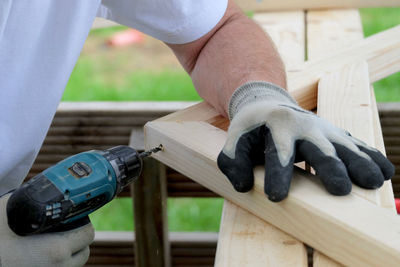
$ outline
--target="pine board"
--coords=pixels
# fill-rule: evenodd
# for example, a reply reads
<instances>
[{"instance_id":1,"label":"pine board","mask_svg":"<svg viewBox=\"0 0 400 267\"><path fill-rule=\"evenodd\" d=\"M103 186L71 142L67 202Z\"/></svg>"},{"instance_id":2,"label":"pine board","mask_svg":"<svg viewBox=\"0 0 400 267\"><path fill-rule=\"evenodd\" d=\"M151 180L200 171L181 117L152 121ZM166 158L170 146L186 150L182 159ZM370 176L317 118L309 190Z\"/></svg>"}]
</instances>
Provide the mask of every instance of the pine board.
<instances>
[{"instance_id":1,"label":"pine board","mask_svg":"<svg viewBox=\"0 0 400 267\"><path fill-rule=\"evenodd\" d=\"M215 266L220 267L269 266L273 267L294 266L292 267L308 266L306 249L303 243L286 234L280 230L227 200L225 200L220 227ZM278 49L285 63L286 67L293 67L296 63L304 63L305 37L304 11L297 11L295 12L265 13L255 14L253 18L270 36Z\"/></svg>"},{"instance_id":2,"label":"pine board","mask_svg":"<svg viewBox=\"0 0 400 267\"><path fill-rule=\"evenodd\" d=\"M256 169L254 189L250 193L243 194L236 192L226 178L217 168L216 159L226 139L226 132L204 121L215 121L215 117L210 117L203 121L185 121L175 117L173 121L164 119L146 124L145 129L146 147L150 148L161 143L166 147L164 151L154 155L158 160L184 174L213 191L305 243L310 245L330 257L346 265L355 266L366 266L371 265L392 266L400 260L400 219L391 212L380 208L365 200L353 194L345 197L335 197L328 194L313 176L298 169L295 170L291 191L287 199L278 204L267 201L263 191L263 182L264 172L262 168ZM193 110L199 112L197 117L203 117L202 112L212 108L205 103L199 105L180 112L185 117L185 113L193 114Z\"/></svg>"}]
</instances>

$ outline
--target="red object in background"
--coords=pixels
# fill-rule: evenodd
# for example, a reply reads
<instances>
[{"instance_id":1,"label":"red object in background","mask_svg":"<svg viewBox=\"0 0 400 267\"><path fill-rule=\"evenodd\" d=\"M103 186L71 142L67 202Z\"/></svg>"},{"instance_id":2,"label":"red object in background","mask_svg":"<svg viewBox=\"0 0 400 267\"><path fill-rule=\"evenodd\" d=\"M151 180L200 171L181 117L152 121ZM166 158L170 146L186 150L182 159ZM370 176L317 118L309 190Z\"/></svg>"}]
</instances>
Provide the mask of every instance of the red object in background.
<instances>
[{"instance_id":1,"label":"red object in background","mask_svg":"<svg viewBox=\"0 0 400 267\"><path fill-rule=\"evenodd\" d=\"M400 214L400 199L398 198L395 199L395 203L396 209L398 214Z\"/></svg>"},{"instance_id":2,"label":"red object in background","mask_svg":"<svg viewBox=\"0 0 400 267\"><path fill-rule=\"evenodd\" d=\"M126 46L137 43L141 43L144 41L144 37L143 33L133 29L129 29L114 34L107 40L107 44L110 46L117 47L121 47Z\"/></svg>"}]
</instances>

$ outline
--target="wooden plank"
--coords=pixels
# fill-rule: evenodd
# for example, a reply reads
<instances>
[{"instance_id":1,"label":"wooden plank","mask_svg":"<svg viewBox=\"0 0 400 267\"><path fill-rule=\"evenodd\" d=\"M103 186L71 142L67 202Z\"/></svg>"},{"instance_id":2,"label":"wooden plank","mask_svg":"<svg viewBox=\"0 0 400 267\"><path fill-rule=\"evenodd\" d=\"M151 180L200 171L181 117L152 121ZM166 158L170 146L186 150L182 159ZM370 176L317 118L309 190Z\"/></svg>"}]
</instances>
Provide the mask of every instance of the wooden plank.
<instances>
[{"instance_id":1,"label":"wooden plank","mask_svg":"<svg viewBox=\"0 0 400 267\"><path fill-rule=\"evenodd\" d=\"M393 126L393 121L397 121L400 114L400 102L394 103L379 103L378 106L381 117L381 120L383 128L383 132L385 136L385 142L388 153L388 156L392 163L396 165L396 173L392 180L393 187L396 197L400 197L400 157L398 157L397 151L400 146L400 139L399 135L393 134L396 132L392 130L397 124L395 123ZM389 206L393 206L393 201L391 197L388 197L388 199L381 199L382 203L387 203L389 200ZM385 129L391 129L389 132Z\"/></svg>"},{"instance_id":2,"label":"wooden plank","mask_svg":"<svg viewBox=\"0 0 400 267\"><path fill-rule=\"evenodd\" d=\"M364 80L364 92L360 91L363 96L361 100L357 94L356 90L349 88L349 90L354 90L354 92L343 91L343 84L331 85L327 85L331 87L330 98L324 104L331 108L330 116L335 116L327 119L335 123L335 119L338 126L347 129L359 137L372 146L376 146L381 152L385 154L382 135L373 87L367 92L368 84ZM336 51L340 48L362 39L363 35L361 19L358 10L352 9L348 10L337 10L313 11L307 13L307 27L308 31L307 35L308 53L309 58L311 59L323 56L325 51ZM350 106L349 99L352 99L352 105L356 106L356 103L364 106L366 113L360 112L359 115L367 120L364 124L359 127L354 127L352 120L348 120L347 125L343 125L344 109L335 109L342 105ZM376 196L372 196L368 193L372 198L376 198L377 203L388 208L394 209L393 194L390 181L388 181ZM332 105L333 101L332 99L336 99L338 105L336 106ZM359 130L367 126L368 131L364 132ZM365 190L360 190L356 187L356 191L364 194ZM325 113L320 115L324 117L327 109L318 111ZM335 90L342 91L341 96ZM360 84L356 84L355 88L359 88ZM342 113L341 119L337 116ZM337 100L335 96L342 97ZM326 106L322 105L323 109Z\"/></svg>"},{"instance_id":3,"label":"wooden plank","mask_svg":"<svg viewBox=\"0 0 400 267\"><path fill-rule=\"evenodd\" d=\"M318 90L318 115L327 120L336 126L347 130L355 137L374 147L375 141L370 93L369 89L370 87L368 76L368 67L366 62L362 62L346 66L340 71L325 75L320 79ZM380 204L380 195L378 190L369 190L363 189L353 184L352 192L375 204ZM325 266L342 266L316 251L313 256L314 262L314 267Z\"/></svg>"},{"instance_id":4,"label":"wooden plank","mask_svg":"<svg viewBox=\"0 0 400 267\"><path fill-rule=\"evenodd\" d=\"M353 136L363 141L374 148L375 144L375 138L374 134L370 92L370 85L368 77L368 67L366 62L362 62L357 64L347 65L342 70L328 74L322 77L319 83L318 92L318 115L340 128L348 130ZM376 190L366 190L354 185L353 188L354 193L359 195L368 200L379 205L380 201L379 192Z\"/></svg>"},{"instance_id":5,"label":"wooden plank","mask_svg":"<svg viewBox=\"0 0 400 267\"><path fill-rule=\"evenodd\" d=\"M267 262L269 266L307 266L307 252L304 244L300 242L273 226L241 208L229 201L225 199L222 215L216 257L215 266L225 267L242 266L265 266ZM304 12L300 11L294 12L270 13L255 14L253 18L271 37L279 51L286 65L292 67L297 63L304 63L305 39Z\"/></svg>"},{"instance_id":6,"label":"wooden plank","mask_svg":"<svg viewBox=\"0 0 400 267\"><path fill-rule=\"evenodd\" d=\"M166 210L167 202L165 166L150 157L143 160L143 174L136 182L132 184L132 191L134 207L135 231L136 238L135 249L135 266L142 267L152 267L171 266L170 251L168 236L167 214Z\"/></svg>"},{"instance_id":7,"label":"wooden plank","mask_svg":"<svg viewBox=\"0 0 400 267\"><path fill-rule=\"evenodd\" d=\"M372 111L373 119L375 143L375 148L379 149L385 156L386 154L383 138L382 130L379 119L379 115L374 90L372 86L371 87L370 93L371 95ZM395 204L394 199L394 194L393 190L392 181L386 181L382 187L379 191L380 191L380 206L387 209L393 211L391 212L397 213Z\"/></svg>"},{"instance_id":8,"label":"wooden plank","mask_svg":"<svg viewBox=\"0 0 400 267\"><path fill-rule=\"evenodd\" d=\"M358 10L352 9L345 10L337 10L311 11L307 13L307 51L308 59L314 59L322 56L328 51L335 51L339 48L358 40L363 39L361 19ZM337 267L342 265L315 250L313 254L313 263L314 267ZM323 99L324 95L331 92L326 92L326 88L322 88L322 91L318 90L318 113L323 117L326 115L331 116L328 111L333 109L332 108L331 104ZM335 118L327 117L328 120L335 120Z\"/></svg>"},{"instance_id":9,"label":"wooden plank","mask_svg":"<svg viewBox=\"0 0 400 267\"><path fill-rule=\"evenodd\" d=\"M168 113L176 111L190 106L199 103L197 102L169 101L162 101L148 102L144 101L114 102L108 102L106 101L102 102L97 101L93 102L61 102L57 110L64 113L63 114L84 112L85 113L92 112L96 112L97 115L102 114L109 115L121 112L137 112L138 114L143 113L168 112Z\"/></svg>"},{"instance_id":10,"label":"wooden plank","mask_svg":"<svg viewBox=\"0 0 400 267\"><path fill-rule=\"evenodd\" d=\"M330 84L326 81L324 87L319 84L318 97L318 112L320 116L328 120L337 126L346 129L372 146L375 146L376 142L382 142L382 134L380 128L376 107L375 96L371 97L369 90L369 80L367 75L361 83L354 82L355 77L350 77L342 71L341 73L336 73L337 80ZM307 13L307 30L308 56L311 59L323 56L326 51L335 51L339 48L350 44L363 38L362 24L358 10L352 9L347 10L338 10L312 11ZM354 192L382 206L390 206L390 197L393 197L391 190L390 182L386 182L382 189L373 193L369 191L354 187ZM317 251L313 254L314 266L336 266L340 265ZM362 75L362 70L358 70L354 65L349 71L355 71L357 76ZM356 126L357 122L364 120L360 128ZM350 86L352 79L355 86ZM356 119L356 114L360 115ZM384 145L380 143L376 145ZM373 87L371 91L373 94ZM346 111L350 113L345 114ZM366 131L359 131L363 129ZM343 84L347 80L349 81Z\"/></svg>"},{"instance_id":11,"label":"wooden plank","mask_svg":"<svg viewBox=\"0 0 400 267\"><path fill-rule=\"evenodd\" d=\"M229 201L225 200L222 220L220 230L215 262L215 266L227 267L258 266L308 266L307 259L307 252L305 247L302 243L273 226L265 222L254 215L236 205Z\"/></svg>"},{"instance_id":12,"label":"wooden plank","mask_svg":"<svg viewBox=\"0 0 400 267\"><path fill-rule=\"evenodd\" d=\"M363 39L363 30L359 11L355 9L345 9L343 10L336 10L314 11L307 12L306 20L307 22L307 51L308 59L312 60L324 57L327 52L331 53L360 40Z\"/></svg>"},{"instance_id":13,"label":"wooden plank","mask_svg":"<svg viewBox=\"0 0 400 267\"><path fill-rule=\"evenodd\" d=\"M354 43L347 47L316 60L311 60L305 63L302 69L289 71L288 76L288 85L291 93L302 106L307 109L312 109L316 108L317 98L317 84L320 78L324 73L333 71L348 63L357 62L364 60L368 61L370 78L372 83L400 70L400 25L388 30L387 30Z\"/></svg>"},{"instance_id":14,"label":"wooden plank","mask_svg":"<svg viewBox=\"0 0 400 267\"><path fill-rule=\"evenodd\" d=\"M320 183L311 175L300 170L295 169L291 192L287 199L278 204L268 201L264 194L263 187L264 169L259 167L255 171L255 186L251 192L244 194L239 193L234 190L227 179L217 168L216 159L226 140L226 132L219 129L205 122L165 121L160 120L149 123L145 126L146 147L151 147L160 143L164 145L165 151L155 154L154 157L235 203L284 231L319 250L325 254L346 265L359 265L395 266L400 259L400 218L388 211L379 208L371 203L352 194L344 197L337 197L327 194ZM210 106L202 105L207 110Z\"/></svg>"},{"instance_id":15,"label":"wooden plank","mask_svg":"<svg viewBox=\"0 0 400 267\"><path fill-rule=\"evenodd\" d=\"M293 11L291 12L258 13L253 15L253 20L258 24L266 31L273 41L281 56L286 67L286 68L291 69L296 68L300 63L304 63L305 57L305 14L301 11Z\"/></svg>"},{"instance_id":16,"label":"wooden plank","mask_svg":"<svg viewBox=\"0 0 400 267\"><path fill-rule=\"evenodd\" d=\"M400 5L400 0L378 0L380 1L372 0L334 0L336 1L328 0L295 0L297 1L289 0L283 0L279 1L269 0L234 0L243 10L260 12L261 11L271 11L294 10L300 10L307 9L305 10L320 9L345 8L379 7L392 7Z\"/></svg>"}]
</instances>

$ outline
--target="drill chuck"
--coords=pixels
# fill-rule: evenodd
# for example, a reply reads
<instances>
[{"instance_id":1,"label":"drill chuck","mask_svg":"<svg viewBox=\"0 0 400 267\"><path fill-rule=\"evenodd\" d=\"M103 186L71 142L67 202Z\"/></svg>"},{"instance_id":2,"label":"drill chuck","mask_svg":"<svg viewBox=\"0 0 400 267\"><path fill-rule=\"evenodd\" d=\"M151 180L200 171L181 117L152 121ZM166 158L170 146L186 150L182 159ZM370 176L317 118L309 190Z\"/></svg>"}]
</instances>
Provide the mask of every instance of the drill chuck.
<instances>
[{"instance_id":1,"label":"drill chuck","mask_svg":"<svg viewBox=\"0 0 400 267\"><path fill-rule=\"evenodd\" d=\"M130 183L138 178L142 170L143 163L142 158L138 152L134 149L130 147L126 146L118 146L102 151L101 152L102 156L107 159L113 168L116 175L117 183L117 188L115 194L120 193L124 187Z\"/></svg>"}]
</instances>

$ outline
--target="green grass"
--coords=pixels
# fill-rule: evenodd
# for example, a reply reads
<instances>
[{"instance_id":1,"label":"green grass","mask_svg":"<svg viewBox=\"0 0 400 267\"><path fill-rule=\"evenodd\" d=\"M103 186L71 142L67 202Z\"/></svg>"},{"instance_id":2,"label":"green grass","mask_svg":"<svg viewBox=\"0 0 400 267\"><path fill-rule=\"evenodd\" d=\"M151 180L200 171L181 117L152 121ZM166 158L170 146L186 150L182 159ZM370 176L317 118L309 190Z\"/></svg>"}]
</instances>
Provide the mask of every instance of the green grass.
<instances>
[{"instance_id":1,"label":"green grass","mask_svg":"<svg viewBox=\"0 0 400 267\"><path fill-rule=\"evenodd\" d=\"M103 58L83 53L80 58L72 74L63 97L63 101L162 101L170 100L185 101L199 100L188 76L182 69L163 69L155 71L147 68L131 70L120 67L128 60L133 60L124 55L118 55L110 61L108 57ZM181 198L168 200L168 212L169 230L174 231L218 231L222 207L222 199L215 199ZM132 204L131 199L121 198L113 201L90 216L96 230L130 230L134 228L133 221ZM399 24L400 24L400 8L377 8L375 9L362 9L361 14L366 37ZM392 101L400 101L400 72L374 84L377 100L381 102ZM100 29L92 31L90 36L94 38L101 38L105 39L117 31L124 29L126 27L115 27L107 29ZM149 60L157 60L157 58L149 58ZM105 49L103 46L95 49ZM252 13L246 14L251 17Z\"/></svg>"},{"instance_id":2,"label":"green grass","mask_svg":"<svg viewBox=\"0 0 400 267\"><path fill-rule=\"evenodd\" d=\"M169 198L167 210L168 212L168 222L170 231L218 231L221 216L223 200L214 198ZM108 231L112 230L127 231L132 231L134 228L133 219L132 198L118 198L109 203L97 211L91 214L90 218L97 231Z\"/></svg>"},{"instance_id":3,"label":"green grass","mask_svg":"<svg viewBox=\"0 0 400 267\"><path fill-rule=\"evenodd\" d=\"M97 231L108 231L113 230L124 231L128 231L133 230L134 225L133 222L132 198L117 198L107 204L100 209L94 212L89 216L92 223Z\"/></svg>"},{"instance_id":4,"label":"green grass","mask_svg":"<svg viewBox=\"0 0 400 267\"><path fill-rule=\"evenodd\" d=\"M196 101L201 99L196 92L193 86L190 78L185 72L177 70L148 71L136 71L123 76L117 75L96 75L97 66L94 66L86 60L82 60L79 65L75 68L74 74L71 78L62 99L64 101ZM93 77L87 80L86 77Z\"/></svg>"},{"instance_id":5,"label":"green grass","mask_svg":"<svg viewBox=\"0 0 400 267\"><path fill-rule=\"evenodd\" d=\"M384 30L400 24L400 8L368 8L360 10L363 23L364 32L365 36L369 36ZM376 96L378 102L400 102L400 73L397 73L373 84L374 85Z\"/></svg>"},{"instance_id":6,"label":"green grass","mask_svg":"<svg viewBox=\"0 0 400 267\"><path fill-rule=\"evenodd\" d=\"M112 27L100 28L92 30L91 30L90 34L91 36L95 36L105 38L111 37L110 36L115 33L129 28L125 26L114 26Z\"/></svg>"},{"instance_id":7,"label":"green grass","mask_svg":"<svg viewBox=\"0 0 400 267\"><path fill-rule=\"evenodd\" d=\"M373 34L377 33L385 29L388 29L397 25L400 24L400 8L364 8L360 10L361 17L362 19L364 32L365 36L369 36Z\"/></svg>"}]
</instances>

